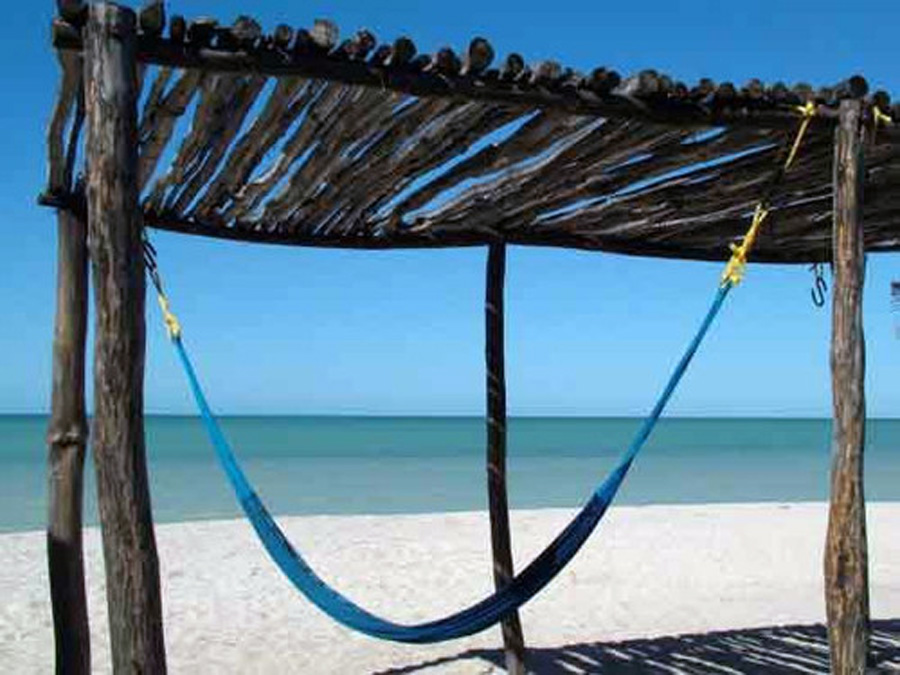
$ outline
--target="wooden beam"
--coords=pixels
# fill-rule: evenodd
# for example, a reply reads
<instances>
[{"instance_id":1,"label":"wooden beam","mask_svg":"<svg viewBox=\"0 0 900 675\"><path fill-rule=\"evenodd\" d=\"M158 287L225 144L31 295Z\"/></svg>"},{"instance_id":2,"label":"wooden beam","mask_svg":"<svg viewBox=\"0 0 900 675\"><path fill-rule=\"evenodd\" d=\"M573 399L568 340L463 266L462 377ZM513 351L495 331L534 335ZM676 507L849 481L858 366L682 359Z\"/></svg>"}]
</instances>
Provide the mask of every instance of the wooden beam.
<instances>
[{"instance_id":1,"label":"wooden beam","mask_svg":"<svg viewBox=\"0 0 900 675\"><path fill-rule=\"evenodd\" d=\"M85 589L82 535L83 471L87 434L85 407L85 351L88 292L86 226L82 218L65 211L58 211L58 245L56 311L53 347L53 371L51 413L48 431L48 503L47 548L56 655L56 672L71 675L89 674L91 670L90 638Z\"/></svg>"},{"instance_id":2,"label":"wooden beam","mask_svg":"<svg viewBox=\"0 0 900 675\"><path fill-rule=\"evenodd\" d=\"M514 575L512 555L506 482L506 440L507 432L504 348L504 314L505 244L499 242L488 245L485 308L486 331L487 411L487 476L495 588L500 590L509 584ZM525 675L525 651L523 633L517 610L507 617L501 624L508 674Z\"/></svg>"},{"instance_id":3,"label":"wooden beam","mask_svg":"<svg viewBox=\"0 0 900 675\"><path fill-rule=\"evenodd\" d=\"M264 229L251 222L231 226L205 221L199 218L174 218L167 215L144 212L144 224L149 228L189 235L258 244L367 250L456 248L486 245L502 239L507 245L562 248L613 253L635 256L704 261L726 261L730 253L722 242L727 238L714 234L713 225L704 225L711 233L703 240L680 245L675 241L654 241L588 232L571 232L547 228L544 232L527 227L503 231L480 229L446 229L424 232L405 230L373 235L317 234ZM754 252L753 263L800 264L830 261L830 249L822 246L821 224L815 236L806 236L811 226L805 223L802 230L805 238L798 240L787 236L768 246L760 245ZM883 253L900 250L900 241L893 235L900 208L890 206L868 218L870 251ZM37 198L41 205L84 213L84 195L77 193L54 194L46 191ZM817 211L807 204L777 211L780 228L801 228L794 221ZM718 222L723 232L746 229L746 220L741 214Z\"/></svg>"},{"instance_id":4,"label":"wooden beam","mask_svg":"<svg viewBox=\"0 0 900 675\"><path fill-rule=\"evenodd\" d=\"M862 214L864 171L864 130L861 102L846 101L841 104L840 123L836 130L834 172L834 229L833 242L834 280L831 356L833 403L833 446L830 505L824 563L828 627L832 672L841 675L865 673L869 635L869 603L865 505L863 479L863 457L866 410L864 386L865 352L862 318L862 308L865 262Z\"/></svg>"},{"instance_id":5,"label":"wooden beam","mask_svg":"<svg viewBox=\"0 0 900 675\"><path fill-rule=\"evenodd\" d=\"M330 55L323 48L295 50L289 54L282 50L269 48L263 40L251 45L209 46L184 42L180 34L166 38L151 34L140 34L138 45L138 59L143 63L167 67L217 72L254 73L267 76L297 76L392 90L420 97L456 97L534 108L562 110L571 113L615 118L626 117L682 126L745 125L762 128L794 128L797 116L794 106L805 101L799 95L787 93L787 100L765 100L742 95L735 91L725 98L713 94L700 100L693 100L686 89L684 96L649 94L641 90L622 93L610 91L606 86L594 87L590 79L576 86L564 87L561 80L548 83L517 78L515 82L494 81L477 72L447 73L435 68L424 69L414 62L383 65L363 60L349 60L339 49ZM53 28L53 46L62 50L81 50L84 42L76 29L58 20ZM836 114L833 108L826 102L818 106L818 115L813 121L813 127L834 126ZM422 61L429 65L433 59L425 54Z\"/></svg>"},{"instance_id":6,"label":"wooden beam","mask_svg":"<svg viewBox=\"0 0 900 675\"><path fill-rule=\"evenodd\" d=\"M85 31L85 70L87 133L86 142L88 231L96 308L95 330L93 447L102 530L113 671L117 673L166 673L158 565L147 476L143 419L143 380L145 345L145 282L142 252L142 221L138 194L136 16L132 10L110 4L91 4Z\"/></svg>"}]
</instances>

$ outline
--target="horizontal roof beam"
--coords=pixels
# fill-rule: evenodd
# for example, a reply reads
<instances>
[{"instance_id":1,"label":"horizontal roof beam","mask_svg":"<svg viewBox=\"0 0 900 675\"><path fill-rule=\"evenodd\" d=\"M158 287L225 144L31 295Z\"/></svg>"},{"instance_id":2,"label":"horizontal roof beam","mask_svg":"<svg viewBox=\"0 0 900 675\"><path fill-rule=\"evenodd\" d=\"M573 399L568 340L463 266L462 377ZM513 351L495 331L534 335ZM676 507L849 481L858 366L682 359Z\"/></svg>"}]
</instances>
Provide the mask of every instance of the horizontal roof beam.
<instances>
[{"instance_id":1,"label":"horizontal roof beam","mask_svg":"<svg viewBox=\"0 0 900 675\"><path fill-rule=\"evenodd\" d=\"M562 248L612 253L626 255L719 262L726 261L732 253L723 243L722 247L671 245L598 235L587 236L555 230L542 231L513 229L502 232L463 230L457 232L443 231L439 233L397 232L386 235L351 236L346 234L320 235L214 225L190 219L180 219L145 211L144 218L146 227L176 233L251 243L294 246L367 250L416 249L439 249L484 246L500 241L512 245ZM805 264L828 261L830 247L810 247L807 255L779 247L757 250L751 260L756 263ZM84 195L79 193L61 194L44 193L37 199L41 205L70 211L85 216ZM900 238L875 247L867 247L868 252L886 252L900 250Z\"/></svg>"},{"instance_id":2,"label":"horizontal roof beam","mask_svg":"<svg viewBox=\"0 0 900 675\"><path fill-rule=\"evenodd\" d=\"M782 128L794 126L799 115L795 105L748 97L737 93L731 97L712 96L699 103L688 96L658 95L627 95L618 89L600 92L588 86L566 86L561 83L541 83L505 80L487 72L456 74L418 68L410 64L386 65L364 60L353 60L326 53L299 53L263 44L257 47L228 49L207 47L144 33L138 39L138 58L142 63L217 72L236 72L257 73L270 76L296 76L385 89L420 97L453 97L518 106L524 109L557 109L568 113L613 118L633 118L670 125L691 127L748 125L760 128ZM80 50L82 46L80 29L57 18L54 23L53 44L57 49ZM835 108L821 104L813 125L833 127L835 118Z\"/></svg>"}]
</instances>

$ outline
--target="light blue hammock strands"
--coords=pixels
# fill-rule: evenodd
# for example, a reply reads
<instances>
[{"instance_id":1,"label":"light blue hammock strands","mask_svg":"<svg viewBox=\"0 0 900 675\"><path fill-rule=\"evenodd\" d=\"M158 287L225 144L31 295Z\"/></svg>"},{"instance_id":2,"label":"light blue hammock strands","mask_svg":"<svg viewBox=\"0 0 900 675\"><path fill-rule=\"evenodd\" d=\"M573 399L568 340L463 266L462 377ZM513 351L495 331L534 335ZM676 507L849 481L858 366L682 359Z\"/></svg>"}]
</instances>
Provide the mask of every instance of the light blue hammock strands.
<instances>
[{"instance_id":1,"label":"light blue hammock strands","mask_svg":"<svg viewBox=\"0 0 900 675\"><path fill-rule=\"evenodd\" d=\"M524 604L547 585L569 562L592 533L614 498L635 458L649 436L735 282L727 278L719 288L710 307L699 328L674 370L656 403L618 464L595 491L579 513L548 547L504 588L475 604L445 618L416 625L402 625L377 617L354 603L326 584L310 567L289 542L248 481L210 408L178 331L173 332L173 341L187 376L204 424L222 466L244 511L272 559L300 592L329 616L347 627L376 638L405 643L434 643L470 635L490 627Z\"/></svg>"}]
</instances>

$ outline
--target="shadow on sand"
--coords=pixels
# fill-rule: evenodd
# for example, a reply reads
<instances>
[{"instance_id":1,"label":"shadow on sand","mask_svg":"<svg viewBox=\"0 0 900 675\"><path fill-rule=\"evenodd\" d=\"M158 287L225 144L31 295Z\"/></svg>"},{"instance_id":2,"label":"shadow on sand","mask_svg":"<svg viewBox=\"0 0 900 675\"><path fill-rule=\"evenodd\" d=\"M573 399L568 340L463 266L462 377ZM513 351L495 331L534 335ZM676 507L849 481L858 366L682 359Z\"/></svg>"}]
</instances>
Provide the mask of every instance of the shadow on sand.
<instances>
[{"instance_id":1,"label":"shadow on sand","mask_svg":"<svg viewBox=\"0 0 900 675\"><path fill-rule=\"evenodd\" d=\"M592 673L655 674L678 675L763 673L790 674L828 673L828 649L824 625L817 624L771 627L635 640L613 643L584 643L552 648L533 648L529 650L528 671L537 675L570 675ZM900 674L900 619L872 622L870 673ZM504 658L501 650L472 649L444 658L382 671L376 675L399 675L416 673L426 669L463 661L472 661L472 673L488 673L495 667L502 668Z\"/></svg>"}]
</instances>

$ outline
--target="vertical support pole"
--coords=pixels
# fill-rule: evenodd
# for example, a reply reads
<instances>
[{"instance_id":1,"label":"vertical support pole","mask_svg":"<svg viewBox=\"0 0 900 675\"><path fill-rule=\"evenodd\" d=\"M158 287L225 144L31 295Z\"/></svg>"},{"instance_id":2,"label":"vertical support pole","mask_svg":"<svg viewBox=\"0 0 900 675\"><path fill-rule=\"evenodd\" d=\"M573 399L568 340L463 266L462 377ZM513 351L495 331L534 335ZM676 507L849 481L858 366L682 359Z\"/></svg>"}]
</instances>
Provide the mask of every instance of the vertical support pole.
<instances>
[{"instance_id":1,"label":"vertical support pole","mask_svg":"<svg viewBox=\"0 0 900 675\"><path fill-rule=\"evenodd\" d=\"M862 320L862 306L865 264L862 212L864 172L864 127L862 121L862 103L858 100L846 100L841 103L839 124L836 130L834 169L834 224L833 241L834 281L831 359L833 402L833 446L830 505L824 563L827 613L832 672L841 675L865 673L869 632L869 612L866 523L863 476L864 425L866 416L864 386L865 350Z\"/></svg>"},{"instance_id":2,"label":"vertical support pole","mask_svg":"<svg viewBox=\"0 0 900 675\"><path fill-rule=\"evenodd\" d=\"M84 33L87 134L86 142L89 245L96 307L94 378L94 415L92 432L105 565L113 672L162 674L166 672L158 564L147 475L143 421L143 386L145 343L145 283L141 234L142 227L137 180L137 109L136 17L134 11L108 3L91 4Z\"/></svg>"},{"instance_id":3,"label":"vertical support pole","mask_svg":"<svg viewBox=\"0 0 900 675\"><path fill-rule=\"evenodd\" d=\"M87 432L85 409L85 352L88 292L86 226L82 219L71 213L60 210L58 214L58 245L56 311L53 347L53 372L51 414L48 431L48 489L49 505L47 535L47 549L55 641L56 673L74 675L90 674L90 640L85 589L82 537L83 472Z\"/></svg>"},{"instance_id":4,"label":"vertical support pole","mask_svg":"<svg viewBox=\"0 0 900 675\"><path fill-rule=\"evenodd\" d=\"M498 590L509 584L514 574L511 546L506 478L506 435L507 427L504 349L504 293L506 248L503 242L489 244L487 263L485 308L486 330L487 412L487 471L493 566L495 586ZM501 625L508 674L525 675L524 659L525 655L524 639L518 612L513 612Z\"/></svg>"}]
</instances>

